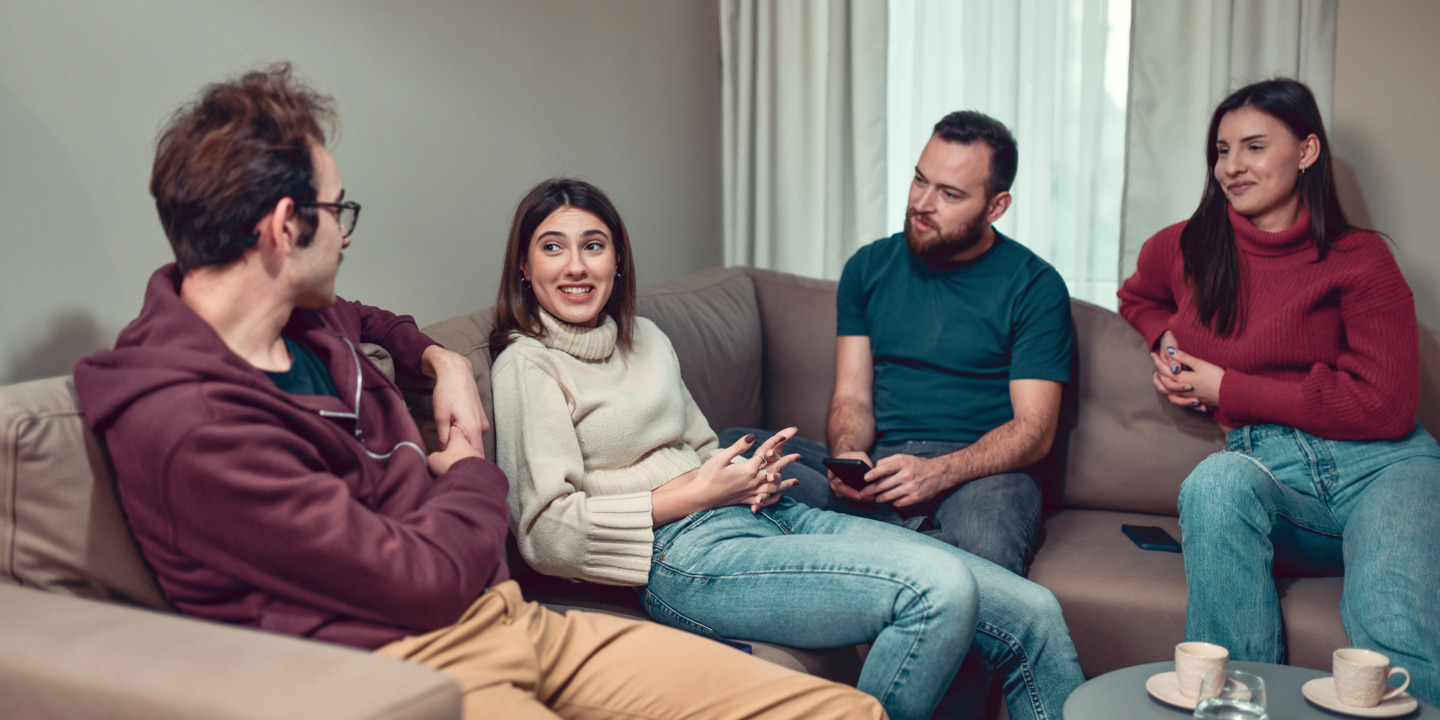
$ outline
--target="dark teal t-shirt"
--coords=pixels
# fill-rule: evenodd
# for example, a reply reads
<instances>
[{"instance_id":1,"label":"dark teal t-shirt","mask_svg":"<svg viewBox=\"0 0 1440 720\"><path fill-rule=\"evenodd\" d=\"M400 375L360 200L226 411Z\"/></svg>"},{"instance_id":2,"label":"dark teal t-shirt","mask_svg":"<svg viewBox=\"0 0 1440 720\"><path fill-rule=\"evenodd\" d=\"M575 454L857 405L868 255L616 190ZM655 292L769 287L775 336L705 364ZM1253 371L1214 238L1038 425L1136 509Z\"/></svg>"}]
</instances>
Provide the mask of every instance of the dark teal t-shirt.
<instances>
[{"instance_id":1,"label":"dark teal t-shirt","mask_svg":"<svg viewBox=\"0 0 1440 720\"><path fill-rule=\"evenodd\" d=\"M338 393L326 367L313 350L287 336L282 336L292 358L292 368L284 372L265 372L284 393L301 395L326 395L338 397Z\"/></svg>"},{"instance_id":2,"label":"dark teal t-shirt","mask_svg":"<svg viewBox=\"0 0 1440 720\"><path fill-rule=\"evenodd\" d=\"M838 336L869 336L874 366L873 397L878 443L926 440L969 443L1013 418L1008 382L1019 379L1041 379L1070 383L1075 341L1067 286L1056 270L1030 250L997 232L995 245L978 259L932 268L910 253L902 232L861 248L846 264L838 287Z\"/></svg>"}]
</instances>

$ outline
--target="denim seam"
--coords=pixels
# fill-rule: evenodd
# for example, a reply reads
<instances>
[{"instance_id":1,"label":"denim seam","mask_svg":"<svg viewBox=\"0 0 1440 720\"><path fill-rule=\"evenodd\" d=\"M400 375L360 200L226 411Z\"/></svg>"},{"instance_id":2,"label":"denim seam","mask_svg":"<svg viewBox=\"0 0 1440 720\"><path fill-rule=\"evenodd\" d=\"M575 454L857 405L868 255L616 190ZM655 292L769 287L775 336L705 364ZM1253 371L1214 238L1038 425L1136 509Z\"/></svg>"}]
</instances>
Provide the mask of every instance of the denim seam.
<instances>
[{"instance_id":1,"label":"denim seam","mask_svg":"<svg viewBox=\"0 0 1440 720\"><path fill-rule=\"evenodd\" d=\"M851 571L829 570L807 570L802 573L809 575L827 574L832 575L846 575L864 577L892 582L910 592L922 603L924 609L919 630L913 634L912 645L908 648L905 661L900 664L883 693L882 704L892 696L900 677L917 658L916 648L928 628L927 618L931 617L933 610L924 593L919 591L912 585L900 579L876 574ZM722 637L708 626L695 621L679 611L659 597L652 589L646 593L677 616L695 625L703 627L717 637ZM735 578L759 575L782 574L796 574L795 570L729 573L722 578ZM702 576L684 572L664 563L655 563L681 576L697 579L710 580L713 576Z\"/></svg>"},{"instance_id":2,"label":"denim seam","mask_svg":"<svg viewBox=\"0 0 1440 720\"><path fill-rule=\"evenodd\" d=\"M1273 525L1274 518L1279 517L1283 518L1292 524L1304 530L1328 537L1339 539L1343 539L1343 534L1334 532L1325 528L1318 527L1303 521L1294 518L1276 508L1269 513Z\"/></svg>"},{"instance_id":3,"label":"denim seam","mask_svg":"<svg viewBox=\"0 0 1440 720\"><path fill-rule=\"evenodd\" d=\"M1296 526L1306 530L1331 537L1341 537L1327 529L1319 527L1304 521L1294 518L1277 508L1269 508L1267 514L1273 523L1275 517L1282 517ZM1283 491L1292 491L1279 481L1270 469L1263 462L1243 452L1226 450L1221 453L1239 456L1251 462L1261 469L1272 481L1275 485ZM1333 513L1329 513L1327 506L1327 513L1333 518Z\"/></svg>"},{"instance_id":4,"label":"denim seam","mask_svg":"<svg viewBox=\"0 0 1440 720\"><path fill-rule=\"evenodd\" d=\"M982 632L1004 643L1020 659L1018 664L1027 693L1038 720L1044 720L1049 717L1040 699L1039 694L1030 661L1022 643L1013 635L989 623L982 622L977 624L977 632Z\"/></svg>"},{"instance_id":5,"label":"denim seam","mask_svg":"<svg viewBox=\"0 0 1440 720\"><path fill-rule=\"evenodd\" d=\"M1329 466L1331 477L1335 475L1336 464L1332 455L1328 452L1322 453L1320 449L1314 446L1303 431L1296 429L1294 437L1296 443L1301 449L1308 461L1312 480L1322 507L1336 527L1342 527L1331 506L1332 488L1326 486L1322 466Z\"/></svg>"},{"instance_id":6,"label":"denim seam","mask_svg":"<svg viewBox=\"0 0 1440 720\"><path fill-rule=\"evenodd\" d=\"M697 621L685 614L680 612L653 592L647 592L647 596L675 617L694 627L701 629L705 632L700 632L686 628L681 628L703 637L708 637L714 639L722 638L713 628ZM646 610L653 618L655 614L647 606Z\"/></svg>"},{"instance_id":7,"label":"denim seam","mask_svg":"<svg viewBox=\"0 0 1440 720\"><path fill-rule=\"evenodd\" d=\"M692 529L701 525L707 521L714 515L715 509L705 511L702 515L670 537L662 543L656 542L653 548L653 556L663 556L678 540Z\"/></svg>"}]
</instances>

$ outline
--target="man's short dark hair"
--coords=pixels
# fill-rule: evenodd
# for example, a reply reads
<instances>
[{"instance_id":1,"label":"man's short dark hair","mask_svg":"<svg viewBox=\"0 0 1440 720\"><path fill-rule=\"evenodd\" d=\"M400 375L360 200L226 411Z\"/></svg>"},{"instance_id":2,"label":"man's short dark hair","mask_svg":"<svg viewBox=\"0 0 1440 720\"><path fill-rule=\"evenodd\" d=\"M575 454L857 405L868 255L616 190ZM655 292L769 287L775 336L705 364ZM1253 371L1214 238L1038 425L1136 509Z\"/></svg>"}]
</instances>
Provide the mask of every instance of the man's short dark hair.
<instances>
[{"instance_id":1,"label":"man's short dark hair","mask_svg":"<svg viewBox=\"0 0 1440 720\"><path fill-rule=\"evenodd\" d=\"M195 100L176 111L158 138L150 188L181 273L206 265L224 266L237 259L258 240L255 226L284 196L299 201L316 201L312 148L326 145L325 125L333 130L337 122L332 101L293 77L289 63L277 63L265 69L249 72L231 81L205 86ZM315 207L297 207L302 226L301 245L308 244L316 226Z\"/></svg>"},{"instance_id":2,"label":"man's short dark hair","mask_svg":"<svg viewBox=\"0 0 1440 720\"><path fill-rule=\"evenodd\" d=\"M984 142L992 151L990 173L986 184L988 197L993 197L998 193L1008 191L1012 185L1018 168L1018 150L1015 140L1004 124L984 114L973 111L956 111L946 116L934 125L933 134L948 142L969 145L979 141Z\"/></svg>"}]
</instances>

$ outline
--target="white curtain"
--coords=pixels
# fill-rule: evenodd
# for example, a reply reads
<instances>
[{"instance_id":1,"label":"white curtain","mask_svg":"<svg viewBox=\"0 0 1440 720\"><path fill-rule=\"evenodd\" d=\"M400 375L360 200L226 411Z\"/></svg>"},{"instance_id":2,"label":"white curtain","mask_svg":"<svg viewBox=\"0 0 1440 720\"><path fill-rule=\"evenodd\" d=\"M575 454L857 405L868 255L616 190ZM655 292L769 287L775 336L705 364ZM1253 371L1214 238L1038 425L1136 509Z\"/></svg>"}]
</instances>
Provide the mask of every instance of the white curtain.
<instances>
[{"instance_id":1,"label":"white curtain","mask_svg":"<svg viewBox=\"0 0 1440 720\"><path fill-rule=\"evenodd\" d=\"M1328 128L1332 103L1338 0L1212 0L1208 2L1136 0L1133 19L1128 140L1121 260L1121 277L1130 275L1143 242L1163 227L1187 219L1197 206L1208 172L1205 160L1206 133L1213 108L1227 95L1245 84L1277 76L1292 77L1306 83L1313 90Z\"/></svg>"},{"instance_id":2,"label":"white curtain","mask_svg":"<svg viewBox=\"0 0 1440 720\"><path fill-rule=\"evenodd\" d=\"M1113 307L1118 268L1117 258L1124 150L1125 96L1130 0L890 0L888 104L891 127L888 161L886 220L890 232L901 230L913 167L937 120L953 110L978 110L1006 124L1017 139L1020 163L1012 192L1015 202L996 227L1051 262L1065 279L1072 295Z\"/></svg>"},{"instance_id":3,"label":"white curtain","mask_svg":"<svg viewBox=\"0 0 1440 720\"><path fill-rule=\"evenodd\" d=\"M884 0L721 0L724 225L725 265L750 265L811 276L837 278L846 259L859 247L884 233L886 5Z\"/></svg>"}]
</instances>

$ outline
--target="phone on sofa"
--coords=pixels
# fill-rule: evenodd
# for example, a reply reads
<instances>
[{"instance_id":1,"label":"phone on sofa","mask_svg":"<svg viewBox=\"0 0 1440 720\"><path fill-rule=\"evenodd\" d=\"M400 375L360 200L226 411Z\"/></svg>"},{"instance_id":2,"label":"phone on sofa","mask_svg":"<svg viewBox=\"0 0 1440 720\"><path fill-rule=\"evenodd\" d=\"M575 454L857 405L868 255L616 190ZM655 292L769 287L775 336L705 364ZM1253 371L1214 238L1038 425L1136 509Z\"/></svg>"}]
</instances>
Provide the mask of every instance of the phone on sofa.
<instances>
[{"instance_id":1,"label":"phone on sofa","mask_svg":"<svg viewBox=\"0 0 1440 720\"><path fill-rule=\"evenodd\" d=\"M1122 524L1122 531L1140 548L1149 550L1181 553L1181 545L1165 530L1157 526L1143 526Z\"/></svg>"},{"instance_id":2,"label":"phone on sofa","mask_svg":"<svg viewBox=\"0 0 1440 720\"><path fill-rule=\"evenodd\" d=\"M867 484L864 478L865 473L871 470L871 466L860 460L854 459L826 458L821 463L844 483L857 491L863 490Z\"/></svg>"}]
</instances>

